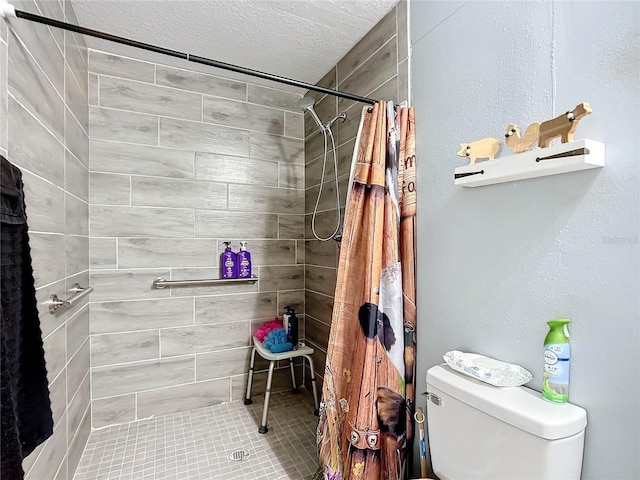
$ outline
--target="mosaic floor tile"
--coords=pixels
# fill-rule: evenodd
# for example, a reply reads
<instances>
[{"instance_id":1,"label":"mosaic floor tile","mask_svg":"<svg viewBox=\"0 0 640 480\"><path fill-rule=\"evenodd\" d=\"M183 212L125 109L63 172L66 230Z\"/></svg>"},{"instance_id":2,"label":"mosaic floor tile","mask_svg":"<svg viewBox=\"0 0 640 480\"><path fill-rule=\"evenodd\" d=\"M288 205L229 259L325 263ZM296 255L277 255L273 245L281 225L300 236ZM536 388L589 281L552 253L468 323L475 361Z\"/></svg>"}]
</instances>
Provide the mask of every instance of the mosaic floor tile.
<instances>
[{"instance_id":1,"label":"mosaic floor tile","mask_svg":"<svg viewBox=\"0 0 640 480\"><path fill-rule=\"evenodd\" d=\"M313 414L314 407L312 396L302 389L298 396L287 393L271 395L268 422L269 432L264 435L258 434L264 396L255 396L253 405L245 406L241 401L162 416L110 427L92 432L73 480L310 480L316 470L317 460L315 441L317 418ZM250 455L242 461L229 460L229 455L236 449L243 449Z\"/></svg>"}]
</instances>

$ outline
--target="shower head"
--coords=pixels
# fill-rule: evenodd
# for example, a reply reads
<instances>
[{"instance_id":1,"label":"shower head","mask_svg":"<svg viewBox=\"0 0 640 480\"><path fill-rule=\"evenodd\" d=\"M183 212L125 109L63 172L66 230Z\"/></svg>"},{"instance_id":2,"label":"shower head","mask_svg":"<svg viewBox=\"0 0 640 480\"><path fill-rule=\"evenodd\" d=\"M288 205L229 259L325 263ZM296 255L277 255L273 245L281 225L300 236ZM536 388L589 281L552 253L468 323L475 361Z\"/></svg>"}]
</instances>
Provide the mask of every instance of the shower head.
<instances>
[{"instance_id":1,"label":"shower head","mask_svg":"<svg viewBox=\"0 0 640 480\"><path fill-rule=\"evenodd\" d=\"M302 112L308 111L313 119L320 129L321 131L325 131L325 127L322 123L315 111L313 107L315 103L315 99L311 97L302 97L298 102L298 107L304 111Z\"/></svg>"},{"instance_id":2,"label":"shower head","mask_svg":"<svg viewBox=\"0 0 640 480\"><path fill-rule=\"evenodd\" d=\"M306 96L299 99L298 103L298 107L304 111L305 110L313 107L315 103L315 98Z\"/></svg>"}]
</instances>

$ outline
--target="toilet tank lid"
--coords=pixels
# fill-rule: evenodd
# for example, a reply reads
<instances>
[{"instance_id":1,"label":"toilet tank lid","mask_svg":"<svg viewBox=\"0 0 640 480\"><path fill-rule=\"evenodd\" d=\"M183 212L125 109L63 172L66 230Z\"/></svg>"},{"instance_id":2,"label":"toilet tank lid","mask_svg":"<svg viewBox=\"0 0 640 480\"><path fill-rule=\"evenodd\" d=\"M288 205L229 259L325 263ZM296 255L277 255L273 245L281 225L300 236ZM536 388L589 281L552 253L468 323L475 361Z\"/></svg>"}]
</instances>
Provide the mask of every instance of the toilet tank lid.
<instances>
[{"instance_id":1,"label":"toilet tank lid","mask_svg":"<svg viewBox=\"0 0 640 480\"><path fill-rule=\"evenodd\" d=\"M427 373L427 389L429 393L435 388L452 397L493 417L511 425L541 438L552 440L568 437L578 433L585 429L587 422L586 411L581 407L571 404L555 404L542 398L541 393L525 387L495 387L457 372L444 364L430 368Z\"/></svg>"}]
</instances>

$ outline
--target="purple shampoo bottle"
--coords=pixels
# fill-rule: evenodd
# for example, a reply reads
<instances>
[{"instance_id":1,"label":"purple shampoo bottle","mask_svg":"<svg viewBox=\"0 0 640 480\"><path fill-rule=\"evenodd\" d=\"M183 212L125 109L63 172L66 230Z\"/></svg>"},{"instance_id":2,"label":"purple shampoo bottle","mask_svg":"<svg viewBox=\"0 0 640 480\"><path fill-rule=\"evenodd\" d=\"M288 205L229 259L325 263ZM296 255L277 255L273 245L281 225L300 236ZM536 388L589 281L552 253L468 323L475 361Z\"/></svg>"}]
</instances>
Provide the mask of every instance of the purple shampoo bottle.
<instances>
[{"instance_id":1,"label":"purple shampoo bottle","mask_svg":"<svg viewBox=\"0 0 640 480\"><path fill-rule=\"evenodd\" d=\"M226 248L221 255L220 263L221 269L221 279L232 279L238 277L237 266L237 262L236 253L233 252L231 248L231 242L224 242Z\"/></svg>"},{"instance_id":2,"label":"purple shampoo bottle","mask_svg":"<svg viewBox=\"0 0 640 480\"><path fill-rule=\"evenodd\" d=\"M250 278L252 275L251 256L250 252L247 251L246 247L247 241L241 241L240 250L237 255L237 260L238 278Z\"/></svg>"}]
</instances>

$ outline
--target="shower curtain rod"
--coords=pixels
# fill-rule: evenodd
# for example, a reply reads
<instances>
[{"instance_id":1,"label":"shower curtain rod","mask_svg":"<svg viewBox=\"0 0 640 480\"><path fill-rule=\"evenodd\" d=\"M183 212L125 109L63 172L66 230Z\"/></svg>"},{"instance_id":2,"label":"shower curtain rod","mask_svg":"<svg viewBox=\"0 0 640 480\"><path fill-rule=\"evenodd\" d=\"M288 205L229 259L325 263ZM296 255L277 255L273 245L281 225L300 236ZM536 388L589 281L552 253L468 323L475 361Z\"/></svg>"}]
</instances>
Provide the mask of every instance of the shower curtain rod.
<instances>
[{"instance_id":1,"label":"shower curtain rod","mask_svg":"<svg viewBox=\"0 0 640 480\"><path fill-rule=\"evenodd\" d=\"M16 9L5 1L0 1L0 16L10 17L12 16L86 35L170 56L201 64L269 80L347 99L368 104L375 104L376 100L366 97L314 85L304 82L235 65L203 57L177 51L129 39L56 20Z\"/></svg>"}]
</instances>

